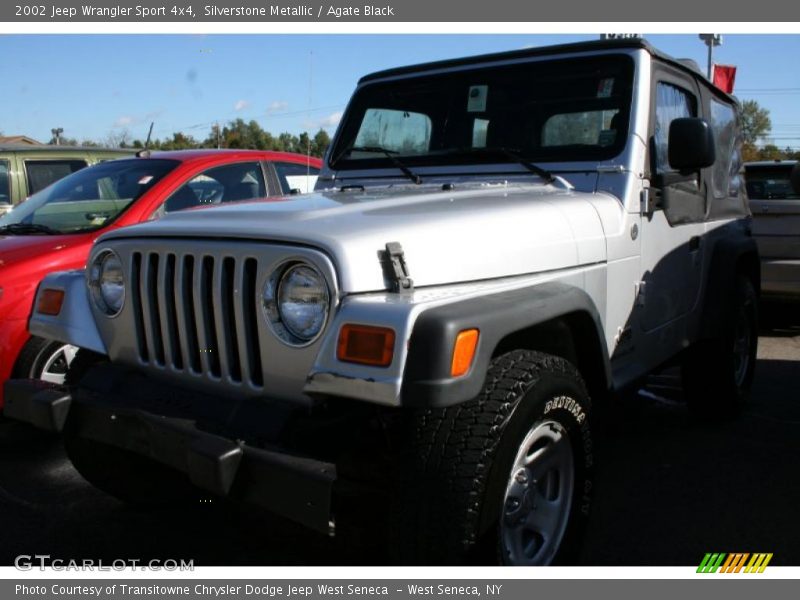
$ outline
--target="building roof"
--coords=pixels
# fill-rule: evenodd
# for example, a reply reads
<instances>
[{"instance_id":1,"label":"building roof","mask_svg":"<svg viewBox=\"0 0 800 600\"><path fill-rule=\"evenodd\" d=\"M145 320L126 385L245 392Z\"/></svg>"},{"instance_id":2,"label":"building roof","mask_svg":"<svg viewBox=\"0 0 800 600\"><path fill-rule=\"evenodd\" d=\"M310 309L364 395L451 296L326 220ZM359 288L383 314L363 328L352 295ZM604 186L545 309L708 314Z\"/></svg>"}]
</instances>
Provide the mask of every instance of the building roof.
<instances>
[{"instance_id":1,"label":"building roof","mask_svg":"<svg viewBox=\"0 0 800 600\"><path fill-rule=\"evenodd\" d=\"M24 135L16 135L14 136L0 136L0 145L43 145L42 143L34 139Z\"/></svg>"}]
</instances>

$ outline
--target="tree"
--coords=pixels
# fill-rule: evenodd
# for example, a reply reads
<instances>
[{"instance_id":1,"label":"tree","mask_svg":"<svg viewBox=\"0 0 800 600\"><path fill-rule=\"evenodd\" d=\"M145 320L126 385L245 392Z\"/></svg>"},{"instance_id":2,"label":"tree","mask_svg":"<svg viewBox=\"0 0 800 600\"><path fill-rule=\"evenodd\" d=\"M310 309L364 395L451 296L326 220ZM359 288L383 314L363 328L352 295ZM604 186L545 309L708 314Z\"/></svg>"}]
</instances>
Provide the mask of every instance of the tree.
<instances>
[{"instance_id":1,"label":"tree","mask_svg":"<svg viewBox=\"0 0 800 600\"><path fill-rule=\"evenodd\" d=\"M755 146L759 139L765 137L771 132L772 126L769 110L760 106L756 100L746 100L742 103L741 122L743 142L750 145Z\"/></svg>"},{"instance_id":2,"label":"tree","mask_svg":"<svg viewBox=\"0 0 800 600\"><path fill-rule=\"evenodd\" d=\"M785 157L783 153L776 145L771 144L767 144L761 148L758 152L758 160L779 160Z\"/></svg>"},{"instance_id":3,"label":"tree","mask_svg":"<svg viewBox=\"0 0 800 600\"><path fill-rule=\"evenodd\" d=\"M73 138L60 136L58 142L54 136L48 141L48 145L74 146L78 146L78 142L76 138Z\"/></svg>"},{"instance_id":4,"label":"tree","mask_svg":"<svg viewBox=\"0 0 800 600\"><path fill-rule=\"evenodd\" d=\"M199 146L198 142L191 136L180 132L176 132L172 134L172 139L168 139L162 142L161 141L157 141L151 144L152 147L164 150L178 150L196 148Z\"/></svg>"},{"instance_id":5,"label":"tree","mask_svg":"<svg viewBox=\"0 0 800 600\"><path fill-rule=\"evenodd\" d=\"M111 148L125 148L130 145L131 135L127 127L117 131L113 131L108 134L105 140L105 146Z\"/></svg>"},{"instance_id":6,"label":"tree","mask_svg":"<svg viewBox=\"0 0 800 600\"><path fill-rule=\"evenodd\" d=\"M331 141L329 134L323 129L321 128L315 135L312 141L311 152L312 155L318 157L322 157L325 153Z\"/></svg>"}]
</instances>

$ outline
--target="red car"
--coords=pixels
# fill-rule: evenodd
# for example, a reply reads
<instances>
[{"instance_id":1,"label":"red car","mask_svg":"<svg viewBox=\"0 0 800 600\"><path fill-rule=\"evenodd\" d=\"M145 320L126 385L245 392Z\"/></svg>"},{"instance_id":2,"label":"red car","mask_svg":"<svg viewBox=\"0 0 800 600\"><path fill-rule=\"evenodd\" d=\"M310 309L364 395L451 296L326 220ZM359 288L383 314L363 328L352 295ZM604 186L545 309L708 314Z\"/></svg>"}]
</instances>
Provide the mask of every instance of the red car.
<instances>
[{"instance_id":1,"label":"red car","mask_svg":"<svg viewBox=\"0 0 800 600\"><path fill-rule=\"evenodd\" d=\"M198 206L312 191L321 163L318 159L290 153L241 150L192 150L168 152L140 152L136 157L107 161L79 171L35 194L0 218L0 409L3 404L2 385L9 377L38 378L61 383L76 348L27 334L27 323L38 283L49 272L84 268L92 244L99 235L109 230L160 217L166 213Z\"/></svg>"}]
</instances>

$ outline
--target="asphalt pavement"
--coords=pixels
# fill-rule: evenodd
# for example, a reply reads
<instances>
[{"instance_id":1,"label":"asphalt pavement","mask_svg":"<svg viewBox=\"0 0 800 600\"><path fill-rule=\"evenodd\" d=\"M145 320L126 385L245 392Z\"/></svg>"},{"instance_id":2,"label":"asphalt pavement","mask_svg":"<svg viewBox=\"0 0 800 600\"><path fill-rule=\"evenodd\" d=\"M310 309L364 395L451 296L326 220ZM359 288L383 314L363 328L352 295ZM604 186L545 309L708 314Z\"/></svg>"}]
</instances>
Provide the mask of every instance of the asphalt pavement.
<instances>
[{"instance_id":1,"label":"asphalt pavement","mask_svg":"<svg viewBox=\"0 0 800 600\"><path fill-rule=\"evenodd\" d=\"M711 425L692 420L682 401L678 378L670 371L653 378L645 391L615 403L608 411L600 438L595 501L580 561L586 565L697 565L706 552L772 552L772 565L800 565L800 519L795 518L800 501L800 480L797 476L800 451L800 306L765 307L769 319L759 340L759 357L751 402L740 418ZM361 540L360 544L345 544L267 515L254 515L227 504L205 503L173 509L144 511L129 508L89 486L70 465L58 439L8 421L0 423L0 565L12 565L17 555L47 554L59 559L193 559L195 565L294 565L387 564L388 558L378 537Z\"/></svg>"}]
</instances>

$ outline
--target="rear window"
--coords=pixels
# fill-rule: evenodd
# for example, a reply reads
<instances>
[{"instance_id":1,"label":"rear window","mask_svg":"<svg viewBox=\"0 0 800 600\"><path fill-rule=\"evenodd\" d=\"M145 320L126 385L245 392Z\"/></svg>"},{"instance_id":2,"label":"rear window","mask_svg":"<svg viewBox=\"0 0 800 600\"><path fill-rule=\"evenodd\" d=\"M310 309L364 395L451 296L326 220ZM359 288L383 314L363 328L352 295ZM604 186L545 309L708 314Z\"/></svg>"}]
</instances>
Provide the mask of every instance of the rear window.
<instances>
[{"instance_id":1,"label":"rear window","mask_svg":"<svg viewBox=\"0 0 800 600\"><path fill-rule=\"evenodd\" d=\"M25 167L28 184L28 191L29 195L33 194L68 175L81 169L87 166L86 160L71 159L66 160L31 160L25 161Z\"/></svg>"},{"instance_id":2,"label":"rear window","mask_svg":"<svg viewBox=\"0 0 800 600\"><path fill-rule=\"evenodd\" d=\"M790 180L792 165L778 165L765 167L747 167L745 171L746 186L749 199L784 200L795 200L800 199L800 195L794 192Z\"/></svg>"}]
</instances>

